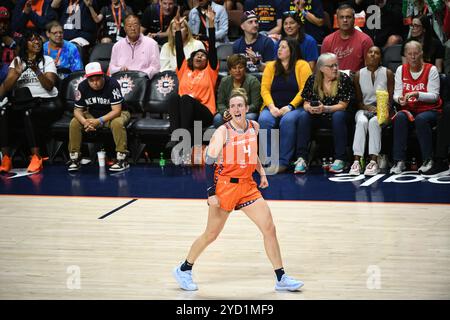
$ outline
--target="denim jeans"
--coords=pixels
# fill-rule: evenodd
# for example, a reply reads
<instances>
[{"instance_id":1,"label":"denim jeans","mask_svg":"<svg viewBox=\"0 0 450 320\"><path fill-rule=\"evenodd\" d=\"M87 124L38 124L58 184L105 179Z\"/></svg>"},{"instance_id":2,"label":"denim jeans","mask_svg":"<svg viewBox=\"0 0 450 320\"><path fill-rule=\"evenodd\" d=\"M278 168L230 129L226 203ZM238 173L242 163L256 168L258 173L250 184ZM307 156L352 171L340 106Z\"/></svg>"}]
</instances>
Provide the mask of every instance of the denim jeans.
<instances>
[{"instance_id":1,"label":"denim jeans","mask_svg":"<svg viewBox=\"0 0 450 320\"><path fill-rule=\"evenodd\" d=\"M346 149L348 137L347 127L350 117L350 113L344 110L333 112L330 119L329 115L310 114L301 107L298 119L297 141L298 139L297 150L298 156L306 160L309 154L308 147L310 141L312 128L322 128L331 127L333 136L334 148L334 159L345 160L346 158Z\"/></svg>"},{"instance_id":2,"label":"denim jeans","mask_svg":"<svg viewBox=\"0 0 450 320\"><path fill-rule=\"evenodd\" d=\"M413 123L409 121L405 113L401 112L396 116L393 122L393 158L397 161L399 160L406 161L406 154L408 138L408 132L410 128L416 128L416 134L421 150L422 160L428 160L432 158L433 145L432 144L432 128L436 125L439 114L435 111L425 111L415 116L415 120Z\"/></svg>"},{"instance_id":3,"label":"denim jeans","mask_svg":"<svg viewBox=\"0 0 450 320\"><path fill-rule=\"evenodd\" d=\"M275 118L270 112L268 108L264 108L260 114L258 121L260 125L260 129L267 129L267 150L266 154L273 159L278 159L279 165L288 166L290 161L294 155L296 143L297 120L300 112L297 108L285 114L281 117ZM271 154L271 129L279 129L279 156ZM264 155L264 143L259 146L263 151L259 151ZM262 162L264 163L264 156Z\"/></svg>"}]
</instances>

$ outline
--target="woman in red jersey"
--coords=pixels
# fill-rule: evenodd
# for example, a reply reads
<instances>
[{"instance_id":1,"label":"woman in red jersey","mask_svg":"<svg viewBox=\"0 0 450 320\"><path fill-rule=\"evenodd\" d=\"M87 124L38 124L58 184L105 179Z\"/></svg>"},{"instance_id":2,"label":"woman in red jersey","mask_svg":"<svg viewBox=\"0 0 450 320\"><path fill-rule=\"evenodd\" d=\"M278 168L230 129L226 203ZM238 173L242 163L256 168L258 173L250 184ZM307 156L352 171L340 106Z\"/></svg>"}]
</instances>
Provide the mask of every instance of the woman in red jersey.
<instances>
[{"instance_id":1,"label":"woman in red jersey","mask_svg":"<svg viewBox=\"0 0 450 320\"><path fill-rule=\"evenodd\" d=\"M242 210L258 227L263 234L265 249L276 275L276 282L275 289L282 291L294 291L303 286L303 282L293 279L284 273L280 250L272 217L269 207L259 191L256 183L251 176L256 169L261 177L259 188L268 188L268 182L263 168L257 154L257 141L259 126L256 122L246 120L246 114L249 110L245 89L234 89L231 94L229 102L229 112L231 116L231 120L218 128L211 139L206 155L206 165L209 172L212 186L208 188L208 198L209 212L207 225L205 231L193 243L185 261L173 270L173 274L181 288L190 292L198 289L192 278L192 267L195 261L207 246L215 240L222 230L231 210ZM211 169L215 163L215 170Z\"/></svg>"}]
</instances>

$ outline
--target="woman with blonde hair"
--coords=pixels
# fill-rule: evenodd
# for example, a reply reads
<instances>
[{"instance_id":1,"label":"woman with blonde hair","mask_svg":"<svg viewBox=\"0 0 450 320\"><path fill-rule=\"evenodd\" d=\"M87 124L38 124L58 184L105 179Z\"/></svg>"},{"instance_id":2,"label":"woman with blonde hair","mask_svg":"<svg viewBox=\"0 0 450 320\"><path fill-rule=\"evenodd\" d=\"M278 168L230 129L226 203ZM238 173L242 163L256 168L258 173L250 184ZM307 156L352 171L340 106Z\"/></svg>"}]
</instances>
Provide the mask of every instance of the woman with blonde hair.
<instances>
[{"instance_id":1,"label":"woman with blonde hair","mask_svg":"<svg viewBox=\"0 0 450 320\"><path fill-rule=\"evenodd\" d=\"M172 20L169 26L168 42L163 45L161 49L160 56L160 61L161 65L160 72L169 70L175 71L177 66L175 44L175 35L174 20ZM187 22L184 20L181 24L181 31L183 46L184 55L187 57L190 57L191 53L200 49L205 49L204 45L201 41L194 39L191 31L189 27Z\"/></svg>"},{"instance_id":2,"label":"woman with blonde hair","mask_svg":"<svg viewBox=\"0 0 450 320\"><path fill-rule=\"evenodd\" d=\"M343 171L345 164L345 159L347 140L347 125L351 115L346 110L349 104L350 100L354 98L354 88L351 78L344 73L339 71L338 59L336 55L332 53L325 53L319 56L316 66L315 73L309 77L306 83L301 96L304 100L304 104L298 119L297 130L298 148L297 152L299 157L296 162L294 173L305 173L307 168L306 159L308 159L308 146L310 139L312 127L331 127L333 133L334 151L335 162L330 166L330 172L338 173Z\"/></svg>"}]
</instances>

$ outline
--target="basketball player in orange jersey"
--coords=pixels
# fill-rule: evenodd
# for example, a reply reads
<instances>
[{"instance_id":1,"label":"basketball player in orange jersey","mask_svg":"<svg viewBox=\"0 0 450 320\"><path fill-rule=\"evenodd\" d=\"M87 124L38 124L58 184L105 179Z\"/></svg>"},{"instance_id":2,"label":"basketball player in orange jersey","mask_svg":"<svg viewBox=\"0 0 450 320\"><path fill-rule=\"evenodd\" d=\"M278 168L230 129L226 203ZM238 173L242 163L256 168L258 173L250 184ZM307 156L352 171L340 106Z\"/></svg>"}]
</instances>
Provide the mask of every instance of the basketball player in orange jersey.
<instances>
[{"instance_id":1,"label":"basketball player in orange jersey","mask_svg":"<svg viewBox=\"0 0 450 320\"><path fill-rule=\"evenodd\" d=\"M231 94L229 102L229 112L231 116L231 120L218 128L213 135L206 153L206 165L210 178L211 185L208 189L208 199L209 211L206 229L193 243L187 256L186 261L175 268L172 273L182 289L190 291L198 290L198 286L192 280L192 265L207 246L215 240L222 230L229 215L232 210L242 210L257 226L263 234L265 249L275 271L276 277L275 290L286 291L295 291L303 286L303 282L294 279L285 274L275 227L269 207L259 191L256 183L251 176L256 169L261 177L259 188L268 188L268 181L263 168L257 155L257 141L259 126L256 122L246 120L246 113L248 112L247 97L244 89L234 89ZM215 173L213 167L216 163Z\"/></svg>"}]
</instances>

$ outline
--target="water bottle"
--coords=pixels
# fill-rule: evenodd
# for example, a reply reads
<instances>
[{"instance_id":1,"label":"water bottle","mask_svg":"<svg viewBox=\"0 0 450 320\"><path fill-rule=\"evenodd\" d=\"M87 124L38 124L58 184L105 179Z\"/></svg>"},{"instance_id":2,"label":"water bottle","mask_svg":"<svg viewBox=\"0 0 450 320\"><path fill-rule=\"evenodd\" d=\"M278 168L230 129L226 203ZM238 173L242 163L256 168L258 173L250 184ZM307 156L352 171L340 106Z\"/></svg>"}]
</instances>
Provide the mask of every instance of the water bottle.
<instances>
[{"instance_id":1,"label":"water bottle","mask_svg":"<svg viewBox=\"0 0 450 320\"><path fill-rule=\"evenodd\" d=\"M365 159L362 155L360 158L360 164L361 168L365 168Z\"/></svg>"},{"instance_id":2,"label":"water bottle","mask_svg":"<svg viewBox=\"0 0 450 320\"><path fill-rule=\"evenodd\" d=\"M165 167L166 161L164 158L164 153L162 152L160 153L160 157L159 164L161 168L164 168Z\"/></svg>"}]
</instances>

